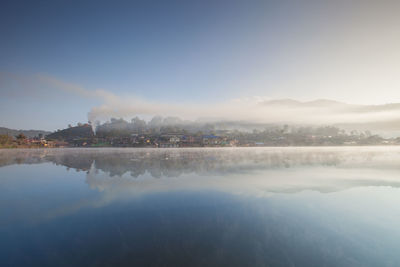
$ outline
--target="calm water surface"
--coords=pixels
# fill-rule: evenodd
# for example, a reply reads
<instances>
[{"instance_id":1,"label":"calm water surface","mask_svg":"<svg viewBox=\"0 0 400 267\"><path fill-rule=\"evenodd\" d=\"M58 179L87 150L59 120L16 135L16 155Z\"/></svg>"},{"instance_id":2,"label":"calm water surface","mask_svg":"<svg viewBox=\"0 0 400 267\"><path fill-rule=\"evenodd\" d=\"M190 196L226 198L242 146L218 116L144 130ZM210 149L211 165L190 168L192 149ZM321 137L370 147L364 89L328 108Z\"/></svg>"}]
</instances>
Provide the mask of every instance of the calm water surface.
<instances>
[{"instance_id":1,"label":"calm water surface","mask_svg":"<svg viewBox=\"0 0 400 267\"><path fill-rule=\"evenodd\" d=\"M353 147L349 148L263 148L209 149L58 149L36 150L0 150L0 266L400 266L400 147Z\"/></svg>"}]
</instances>

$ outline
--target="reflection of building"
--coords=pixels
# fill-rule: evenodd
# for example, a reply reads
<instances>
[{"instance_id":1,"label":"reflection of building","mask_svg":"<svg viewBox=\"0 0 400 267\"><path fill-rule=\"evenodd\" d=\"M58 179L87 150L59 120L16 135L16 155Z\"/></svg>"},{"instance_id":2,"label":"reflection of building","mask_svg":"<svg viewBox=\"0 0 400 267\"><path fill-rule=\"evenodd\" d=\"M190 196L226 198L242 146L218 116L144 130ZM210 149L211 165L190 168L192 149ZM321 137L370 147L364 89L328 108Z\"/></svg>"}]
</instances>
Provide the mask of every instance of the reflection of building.
<instances>
[{"instance_id":1,"label":"reflection of building","mask_svg":"<svg viewBox=\"0 0 400 267\"><path fill-rule=\"evenodd\" d=\"M400 164L400 147L362 147L348 147L346 148L254 148L249 149L239 148L209 149L205 148L197 149L121 149L117 148L103 149L59 149L11 150L0 153L0 166L34 162L52 162L81 170L88 170L94 162L96 168L113 175L122 175L127 172L134 176L148 172L157 176L173 174L175 176L180 173L191 173L195 172L201 174L207 173L218 174L244 172L250 170L258 170L288 168L302 166L319 166L348 168L349 165L355 168L365 168L365 166L379 166L385 169L397 169ZM59 147L66 144L62 142L49 141L49 146ZM165 143L161 147L171 147L174 145ZM386 161L390 157L392 161Z\"/></svg>"}]
</instances>

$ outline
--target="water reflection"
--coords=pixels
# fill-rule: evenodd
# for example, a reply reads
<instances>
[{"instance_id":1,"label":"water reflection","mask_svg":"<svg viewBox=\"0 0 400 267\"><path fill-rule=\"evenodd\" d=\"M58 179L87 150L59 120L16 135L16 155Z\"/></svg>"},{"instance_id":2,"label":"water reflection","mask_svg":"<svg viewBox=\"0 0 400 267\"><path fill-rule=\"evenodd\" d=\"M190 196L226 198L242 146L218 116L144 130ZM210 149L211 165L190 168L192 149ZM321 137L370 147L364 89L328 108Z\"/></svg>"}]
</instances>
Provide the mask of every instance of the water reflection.
<instances>
[{"instance_id":1,"label":"water reflection","mask_svg":"<svg viewBox=\"0 0 400 267\"><path fill-rule=\"evenodd\" d=\"M400 149L396 147L365 147L361 148L276 148L240 149L77 149L25 150L4 150L0 151L0 243L0 266L6 266L257 266L400 266L400 231L397 226L400 222Z\"/></svg>"},{"instance_id":2,"label":"water reflection","mask_svg":"<svg viewBox=\"0 0 400 267\"><path fill-rule=\"evenodd\" d=\"M400 149L396 147L355 147L353 148L294 148L220 149L78 149L26 150L10 150L0 154L0 166L16 164L35 164L49 162L87 173L86 180L90 187L102 191L110 188L124 190L132 189L140 192L148 190L160 190L211 189L241 191L250 190L252 194L266 192L296 192L306 190L314 190L322 192L332 192L358 186L386 186L399 187L400 161Z\"/></svg>"}]
</instances>

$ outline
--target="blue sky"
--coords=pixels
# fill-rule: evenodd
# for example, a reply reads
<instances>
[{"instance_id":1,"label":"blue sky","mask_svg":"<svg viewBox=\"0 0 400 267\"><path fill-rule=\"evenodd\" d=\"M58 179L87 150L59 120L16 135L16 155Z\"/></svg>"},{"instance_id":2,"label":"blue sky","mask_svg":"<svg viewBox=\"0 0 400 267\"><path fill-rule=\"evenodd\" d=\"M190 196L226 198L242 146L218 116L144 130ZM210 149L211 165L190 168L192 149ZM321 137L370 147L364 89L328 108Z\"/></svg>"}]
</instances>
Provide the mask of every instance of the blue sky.
<instances>
[{"instance_id":1,"label":"blue sky","mask_svg":"<svg viewBox=\"0 0 400 267\"><path fill-rule=\"evenodd\" d=\"M104 98L95 97L91 94L72 92L37 78L45 76L63 83L75 85L88 91L103 90L122 99L141 99L156 103L199 105L216 104L238 98L261 96L267 98L292 98L302 100L325 98L364 104L395 102L400 100L399 82L397 77L399 53L398 6L394 1L382 5L369 1L313 1L88 1L54 1L3 1L0 10L0 125L15 128L38 128L52 130L65 127L69 123L87 121L87 114L92 108L104 104Z\"/></svg>"}]
</instances>

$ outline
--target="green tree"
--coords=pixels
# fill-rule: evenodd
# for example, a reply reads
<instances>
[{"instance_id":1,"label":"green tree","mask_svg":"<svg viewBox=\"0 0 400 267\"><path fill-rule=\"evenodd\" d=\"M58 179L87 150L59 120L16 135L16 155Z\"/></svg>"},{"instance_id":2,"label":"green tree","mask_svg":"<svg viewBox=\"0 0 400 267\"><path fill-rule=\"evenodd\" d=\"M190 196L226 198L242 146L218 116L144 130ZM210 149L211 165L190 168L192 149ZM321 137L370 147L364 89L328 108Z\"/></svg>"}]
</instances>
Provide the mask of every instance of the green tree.
<instances>
[{"instance_id":1,"label":"green tree","mask_svg":"<svg viewBox=\"0 0 400 267\"><path fill-rule=\"evenodd\" d=\"M26 138L26 136L22 133L21 133L17 135L16 138L18 140L25 140Z\"/></svg>"},{"instance_id":2,"label":"green tree","mask_svg":"<svg viewBox=\"0 0 400 267\"><path fill-rule=\"evenodd\" d=\"M26 136L22 133L21 133L16 136L16 137L18 144L22 144L26 142Z\"/></svg>"}]
</instances>

